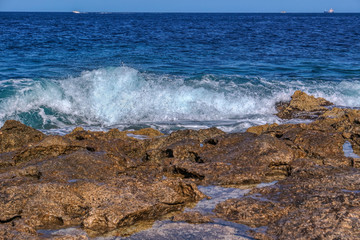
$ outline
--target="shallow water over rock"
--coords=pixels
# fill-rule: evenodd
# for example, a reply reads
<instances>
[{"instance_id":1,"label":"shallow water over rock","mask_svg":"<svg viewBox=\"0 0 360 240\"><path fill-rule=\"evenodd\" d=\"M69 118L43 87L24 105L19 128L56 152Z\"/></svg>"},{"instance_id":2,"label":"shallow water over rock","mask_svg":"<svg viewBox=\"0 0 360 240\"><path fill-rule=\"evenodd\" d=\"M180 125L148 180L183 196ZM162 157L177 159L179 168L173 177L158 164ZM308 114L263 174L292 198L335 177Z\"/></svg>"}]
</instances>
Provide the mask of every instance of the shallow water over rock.
<instances>
[{"instance_id":1,"label":"shallow water over rock","mask_svg":"<svg viewBox=\"0 0 360 240\"><path fill-rule=\"evenodd\" d=\"M360 156L354 153L354 151L350 142L348 141L346 141L343 145L343 149L345 157L358 158L360 158Z\"/></svg>"},{"instance_id":2,"label":"shallow water over rock","mask_svg":"<svg viewBox=\"0 0 360 240\"><path fill-rule=\"evenodd\" d=\"M263 183L256 185L249 185L248 188L232 188L217 186L199 186L198 189L209 197L199 201L194 207L185 208L184 213L195 212L199 212L205 216L209 216L212 218L212 222L207 223L195 224L179 221L174 222L168 219L152 222L144 222L137 226L126 229L125 228L123 233L128 231L133 233L132 235L125 237L108 235L90 238L90 239L97 240L128 240L159 239L163 240L172 239L221 239L238 240L253 239L247 232L250 230L255 230L260 231L263 229L255 229L242 224L226 221L215 216L213 210L216 205L228 199L235 198L240 198L250 192L250 188L259 188L274 185L277 181L269 183ZM38 232L44 237L52 238L53 237L69 238L73 236L87 238L89 237L87 233L80 228L73 227L71 228L52 230L39 230Z\"/></svg>"}]
</instances>

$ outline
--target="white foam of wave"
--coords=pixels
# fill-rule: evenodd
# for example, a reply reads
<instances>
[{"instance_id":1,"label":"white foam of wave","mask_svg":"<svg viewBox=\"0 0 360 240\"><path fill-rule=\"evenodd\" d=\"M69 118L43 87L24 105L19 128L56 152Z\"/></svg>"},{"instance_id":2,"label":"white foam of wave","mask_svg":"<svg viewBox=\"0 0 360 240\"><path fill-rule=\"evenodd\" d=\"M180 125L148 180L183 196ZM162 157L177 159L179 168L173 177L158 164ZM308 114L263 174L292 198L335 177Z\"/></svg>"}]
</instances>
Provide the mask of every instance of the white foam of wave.
<instances>
[{"instance_id":1,"label":"white foam of wave","mask_svg":"<svg viewBox=\"0 0 360 240\"><path fill-rule=\"evenodd\" d=\"M141 73L131 67L122 67L102 69L84 72L78 77L72 77L60 80L33 81L25 80L19 83L22 87L16 90L16 94L1 100L0 105L0 120L17 119L31 125L30 117L35 121L42 121L42 128L46 125L56 128L65 128L69 126L82 124L86 125L103 127L142 123L151 124L165 128L172 124L184 127L194 125L196 129L205 126L217 126L226 131L234 131L255 125L276 122L280 121L274 115L276 102L288 100L295 90L301 90L319 97L323 97L339 105L352 106L360 106L360 82L341 82L295 81L284 82L240 76L220 76L206 75L200 79L185 79L184 77ZM11 84L18 86L14 80Z\"/></svg>"}]
</instances>

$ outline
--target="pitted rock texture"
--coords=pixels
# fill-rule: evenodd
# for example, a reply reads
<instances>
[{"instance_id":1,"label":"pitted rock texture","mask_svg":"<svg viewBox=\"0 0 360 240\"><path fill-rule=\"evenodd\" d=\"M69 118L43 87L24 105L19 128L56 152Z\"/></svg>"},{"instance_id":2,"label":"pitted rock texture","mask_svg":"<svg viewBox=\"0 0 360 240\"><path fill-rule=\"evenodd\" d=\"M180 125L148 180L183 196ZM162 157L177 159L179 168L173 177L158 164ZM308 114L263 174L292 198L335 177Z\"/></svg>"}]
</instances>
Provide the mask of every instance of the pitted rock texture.
<instances>
[{"instance_id":1,"label":"pitted rock texture","mask_svg":"<svg viewBox=\"0 0 360 240\"><path fill-rule=\"evenodd\" d=\"M8 152L12 151L17 150L28 144L39 142L41 140L46 136L39 131L38 131L19 122L14 120L7 120L4 124L0 130L0 153Z\"/></svg>"},{"instance_id":2,"label":"pitted rock texture","mask_svg":"<svg viewBox=\"0 0 360 240\"><path fill-rule=\"evenodd\" d=\"M290 102L281 102L276 105L278 111L277 116L284 119L298 118L305 119L315 119L329 109L324 106L330 106L334 104L322 98L316 98L305 93L301 91L296 91L292 96Z\"/></svg>"}]
</instances>

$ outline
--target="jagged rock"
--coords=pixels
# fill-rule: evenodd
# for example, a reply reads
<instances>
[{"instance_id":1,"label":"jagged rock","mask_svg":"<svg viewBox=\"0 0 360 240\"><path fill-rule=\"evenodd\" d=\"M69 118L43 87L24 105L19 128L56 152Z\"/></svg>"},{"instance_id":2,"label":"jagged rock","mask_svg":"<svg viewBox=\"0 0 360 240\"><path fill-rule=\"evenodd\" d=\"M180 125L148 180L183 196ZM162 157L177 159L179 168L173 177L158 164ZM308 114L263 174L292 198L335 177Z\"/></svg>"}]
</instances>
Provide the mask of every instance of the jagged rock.
<instances>
[{"instance_id":1,"label":"jagged rock","mask_svg":"<svg viewBox=\"0 0 360 240\"><path fill-rule=\"evenodd\" d=\"M291 98L291 101L288 103L282 102L277 104L276 109L277 107L278 112L277 116L283 119L301 118L304 119L314 119L328 110L325 106L333 105L334 104L322 98L315 98L314 96L310 96L305 93L301 91L295 91Z\"/></svg>"},{"instance_id":2,"label":"jagged rock","mask_svg":"<svg viewBox=\"0 0 360 240\"><path fill-rule=\"evenodd\" d=\"M297 158L301 158L305 157L310 158L317 159L319 164L326 164L332 159L337 158L339 161L339 165L343 165L344 161L349 163L344 164L349 166L350 164L344 156L343 151L343 145L345 141L340 133L328 133L320 131L312 130L306 130L298 129L294 128L287 132L282 135L280 139L286 140L288 145L297 150Z\"/></svg>"},{"instance_id":3,"label":"jagged rock","mask_svg":"<svg viewBox=\"0 0 360 240\"><path fill-rule=\"evenodd\" d=\"M147 150L161 149L165 149L166 147L176 143L179 142L186 140L193 140L198 142L199 144L208 139L214 138L225 134L224 132L214 127L212 128L206 129L202 129L197 131L193 130L181 130L171 133L169 136L157 138L150 140L147 141Z\"/></svg>"},{"instance_id":4,"label":"jagged rock","mask_svg":"<svg viewBox=\"0 0 360 240\"><path fill-rule=\"evenodd\" d=\"M360 111L353 109L347 109L333 108L320 116L319 119L308 125L312 128L326 131L346 132L355 134L360 132Z\"/></svg>"},{"instance_id":5,"label":"jagged rock","mask_svg":"<svg viewBox=\"0 0 360 240\"><path fill-rule=\"evenodd\" d=\"M174 158L185 160L200 161L198 156L199 150L205 144L205 140L211 140L211 139L225 134L224 132L216 128L212 128L208 129L203 129L198 131L192 130L182 130L171 133L169 136L164 136L152 139L148 139L144 141L144 146L146 150L145 159L147 161L159 166L165 167L169 165Z\"/></svg>"},{"instance_id":6,"label":"jagged rock","mask_svg":"<svg viewBox=\"0 0 360 240\"><path fill-rule=\"evenodd\" d=\"M35 143L40 141L46 136L39 131L25 125L17 121L13 120L7 120L4 124L0 130L0 153L8 152L17 150L26 145L31 143Z\"/></svg>"},{"instance_id":7,"label":"jagged rock","mask_svg":"<svg viewBox=\"0 0 360 240\"><path fill-rule=\"evenodd\" d=\"M35 239L39 239L39 238L34 228L29 226L25 221L19 218L15 218L10 221L5 223L1 223L0 226L0 238L6 240L22 240Z\"/></svg>"},{"instance_id":8,"label":"jagged rock","mask_svg":"<svg viewBox=\"0 0 360 240\"><path fill-rule=\"evenodd\" d=\"M118 139L128 138L126 134L126 132L122 132L117 129L112 129L107 132L97 131L87 131L80 127L77 127L70 133L64 136L67 138L74 141L76 140L80 141L85 140L100 140L105 141L109 140Z\"/></svg>"},{"instance_id":9,"label":"jagged rock","mask_svg":"<svg viewBox=\"0 0 360 240\"><path fill-rule=\"evenodd\" d=\"M360 110L352 109L347 109L333 108L332 110L325 113L317 120L309 124L309 128L315 129L319 129L320 131L329 132L337 132L341 134L346 139L352 143L355 153L360 154Z\"/></svg>"},{"instance_id":10,"label":"jagged rock","mask_svg":"<svg viewBox=\"0 0 360 240\"><path fill-rule=\"evenodd\" d=\"M101 186L89 188L82 185L81 188L85 193L81 195L86 199L90 198L93 202L90 202L90 210L85 217L83 222L84 228L101 233L117 229L118 227L130 226L141 220L153 220L172 211L176 211L181 210L185 203L201 199L204 195L197 190L195 185L190 185L177 181L164 180L160 182L148 183L145 186L141 181L130 179L126 181L126 188L105 188ZM98 199L94 201L93 195L97 192Z\"/></svg>"},{"instance_id":11,"label":"jagged rock","mask_svg":"<svg viewBox=\"0 0 360 240\"><path fill-rule=\"evenodd\" d=\"M261 134L270 135L280 140L294 150L295 158L310 158L317 161L318 164L322 165L345 166L352 166L353 164L351 159L344 156L343 150L343 146L345 142L344 133L338 131L329 125L323 124L321 122L327 119L320 119L315 122L308 124L287 124L269 127ZM351 138L350 141L354 141L355 138ZM322 128L317 127L321 124Z\"/></svg>"},{"instance_id":12,"label":"jagged rock","mask_svg":"<svg viewBox=\"0 0 360 240\"><path fill-rule=\"evenodd\" d=\"M122 172L127 168L126 162L121 162L109 157L104 153L97 153L91 152L87 150L80 150L65 155L61 157L57 157L46 160L48 161L43 161L37 164L37 171L41 172L41 178L48 180L54 180L64 182L80 179L90 179L96 181L104 181L107 179L118 176Z\"/></svg>"},{"instance_id":13,"label":"jagged rock","mask_svg":"<svg viewBox=\"0 0 360 240\"><path fill-rule=\"evenodd\" d=\"M30 161L32 159L41 159L50 157L54 157L67 154L73 152L82 148L82 146L74 144L66 138L59 136L51 136L46 138L42 141L34 145L29 146L17 154L13 157L14 163L17 164L24 162Z\"/></svg>"},{"instance_id":14,"label":"jagged rock","mask_svg":"<svg viewBox=\"0 0 360 240\"><path fill-rule=\"evenodd\" d=\"M271 201L267 201L263 199L257 199L249 197L246 197L241 199L230 199L218 204L214 211L217 215L216 216L225 220L247 225L251 227L258 227L265 226L278 220L282 217L288 213L289 209L285 204L280 204L276 202Z\"/></svg>"},{"instance_id":15,"label":"jagged rock","mask_svg":"<svg viewBox=\"0 0 360 240\"><path fill-rule=\"evenodd\" d=\"M258 137L254 134L250 133L237 133L216 137L204 142L203 146L197 145L190 145L191 151L187 151L192 154L182 158L174 155L168 170L173 173L182 175L183 177L201 181L208 184L226 185L249 184L259 183L263 181L270 181L274 179L282 178L288 175L290 164L294 157L293 151L285 144L276 138L266 135Z\"/></svg>"},{"instance_id":16,"label":"jagged rock","mask_svg":"<svg viewBox=\"0 0 360 240\"><path fill-rule=\"evenodd\" d=\"M275 123L273 124L269 124L254 126L247 129L246 132L252 133L256 133L255 134L259 135L270 130L271 129L278 126L279 125Z\"/></svg>"}]
</instances>

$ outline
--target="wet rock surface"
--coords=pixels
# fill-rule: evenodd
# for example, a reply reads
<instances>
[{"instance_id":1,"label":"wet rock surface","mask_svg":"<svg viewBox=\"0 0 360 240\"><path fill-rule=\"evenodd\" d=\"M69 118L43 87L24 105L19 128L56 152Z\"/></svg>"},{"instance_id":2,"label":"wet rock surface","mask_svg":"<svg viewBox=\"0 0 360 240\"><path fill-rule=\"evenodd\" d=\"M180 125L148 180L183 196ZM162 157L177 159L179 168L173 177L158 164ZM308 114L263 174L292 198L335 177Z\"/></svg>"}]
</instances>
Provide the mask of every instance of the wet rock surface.
<instances>
[{"instance_id":1,"label":"wet rock surface","mask_svg":"<svg viewBox=\"0 0 360 240\"><path fill-rule=\"evenodd\" d=\"M107 132L91 132L78 127L65 136L49 136L15 121L7 121L0 131L0 235L7 239L35 239L42 238L65 239L85 239L101 236L129 236L133 239L169 239L172 235L177 239L197 238L202 239L242 239L252 236L258 239L360 239L360 161L356 154L360 154L360 110L327 107L330 103L323 99L310 96L296 91L290 103L284 103L278 116L286 118L309 118L304 116L316 116L313 122L306 124L275 124L252 127L246 133L225 133L215 128L200 130L184 130L165 135L153 129L125 132L114 129ZM209 195L215 194L219 187L247 188L248 190L233 191L221 200L210 200L200 190ZM210 201L206 211L182 211L195 205L201 199L200 205ZM344 154L345 145L353 154ZM157 220L154 228L147 230ZM245 230L239 230L239 226L245 226ZM189 231L182 235L178 231Z\"/></svg>"},{"instance_id":2,"label":"wet rock surface","mask_svg":"<svg viewBox=\"0 0 360 240\"><path fill-rule=\"evenodd\" d=\"M290 102L281 102L277 103L276 107L278 111L277 116L283 119L301 118L302 119L316 119L320 115L327 111L329 109L325 106L330 106L334 104L328 101L323 98L316 98L305 93L301 91L296 91L292 96Z\"/></svg>"},{"instance_id":3,"label":"wet rock surface","mask_svg":"<svg viewBox=\"0 0 360 240\"><path fill-rule=\"evenodd\" d=\"M191 212L185 212L177 215L171 218L173 219L170 219L174 222L184 222L196 224L206 223L210 223L213 222L211 216L207 216L197 211L193 211Z\"/></svg>"}]
</instances>

